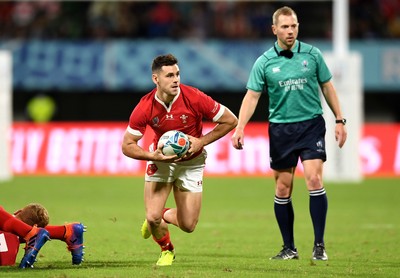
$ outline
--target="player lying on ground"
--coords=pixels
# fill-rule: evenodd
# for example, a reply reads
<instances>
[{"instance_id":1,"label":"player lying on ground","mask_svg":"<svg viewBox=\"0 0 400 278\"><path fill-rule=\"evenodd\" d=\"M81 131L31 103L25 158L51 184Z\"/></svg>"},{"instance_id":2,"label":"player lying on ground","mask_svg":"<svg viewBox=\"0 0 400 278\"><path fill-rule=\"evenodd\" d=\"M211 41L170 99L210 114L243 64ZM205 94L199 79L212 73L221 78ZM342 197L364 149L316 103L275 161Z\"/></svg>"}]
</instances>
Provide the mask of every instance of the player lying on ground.
<instances>
[{"instance_id":1,"label":"player lying on ground","mask_svg":"<svg viewBox=\"0 0 400 278\"><path fill-rule=\"evenodd\" d=\"M7 212L0 206L0 265L14 265L19 248L20 243L26 243L25 250L25 254L19 266L21 268L32 267L36 260L38 252L48 239L52 239L63 240L67 245L67 249L71 252L72 258L72 264L79 265L83 260L84 253L83 248L83 233L87 228L81 223L76 222L58 226L48 225L49 219L47 210L39 204L32 203L17 211L12 215Z\"/></svg>"}]
</instances>

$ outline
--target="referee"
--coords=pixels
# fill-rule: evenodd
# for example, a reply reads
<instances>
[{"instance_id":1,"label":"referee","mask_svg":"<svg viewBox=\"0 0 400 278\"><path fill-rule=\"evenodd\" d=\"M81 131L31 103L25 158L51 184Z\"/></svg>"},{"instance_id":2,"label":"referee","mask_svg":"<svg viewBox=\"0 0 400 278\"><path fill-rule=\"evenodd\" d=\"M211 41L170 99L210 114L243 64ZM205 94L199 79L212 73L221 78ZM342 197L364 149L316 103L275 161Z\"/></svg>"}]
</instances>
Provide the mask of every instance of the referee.
<instances>
[{"instance_id":1,"label":"referee","mask_svg":"<svg viewBox=\"0 0 400 278\"><path fill-rule=\"evenodd\" d=\"M277 39L273 46L259 57L254 64L247 83L247 91L240 108L238 125L232 138L232 144L237 149L244 149L244 130L255 110L262 92L267 92L269 97L269 114L270 164L274 174L275 186L274 211L283 241L283 247L281 251L270 259L287 260L299 258L294 239L294 211L291 197L295 171L299 158L304 166L304 176L309 195L309 208L314 230L314 237L312 259L327 261L328 257L325 250L324 235L328 204L322 176L323 170L323 164L326 160L325 139L326 128L320 98L320 88L328 105L336 118L335 133L336 140L340 149L344 144L348 135L345 127L346 121L342 115L338 98L334 87L331 81L332 76L319 49L303 42L297 40L299 25L295 11L288 6L277 9L273 15L272 30Z\"/></svg>"}]
</instances>

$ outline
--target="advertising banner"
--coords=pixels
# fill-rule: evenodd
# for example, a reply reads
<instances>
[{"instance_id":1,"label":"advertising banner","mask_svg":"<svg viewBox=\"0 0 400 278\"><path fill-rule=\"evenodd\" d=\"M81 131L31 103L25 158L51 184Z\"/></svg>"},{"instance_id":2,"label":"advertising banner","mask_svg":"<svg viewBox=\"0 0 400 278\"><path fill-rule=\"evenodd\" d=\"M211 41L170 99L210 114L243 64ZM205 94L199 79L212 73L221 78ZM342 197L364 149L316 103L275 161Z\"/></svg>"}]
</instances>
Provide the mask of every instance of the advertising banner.
<instances>
[{"instance_id":1,"label":"advertising banner","mask_svg":"<svg viewBox=\"0 0 400 278\"><path fill-rule=\"evenodd\" d=\"M11 139L11 168L14 175L144 175L145 162L127 158L121 153L121 144L127 124L119 122L102 123L98 122L77 122L38 124L23 122L17 122L13 124ZM246 130L245 145L243 150L236 150L231 145L230 134L206 147L208 154L205 175L217 176L236 175L244 176L257 175L272 175L269 165L268 123L248 123ZM365 124L358 149L361 161L362 172L364 176L400 176L400 124L380 124ZM152 133L149 128L140 143L143 148L147 148L151 141ZM301 163L298 163L297 174L302 175ZM207 123L204 130L206 132L214 125ZM335 163L330 161L328 152L328 163Z\"/></svg>"}]
</instances>

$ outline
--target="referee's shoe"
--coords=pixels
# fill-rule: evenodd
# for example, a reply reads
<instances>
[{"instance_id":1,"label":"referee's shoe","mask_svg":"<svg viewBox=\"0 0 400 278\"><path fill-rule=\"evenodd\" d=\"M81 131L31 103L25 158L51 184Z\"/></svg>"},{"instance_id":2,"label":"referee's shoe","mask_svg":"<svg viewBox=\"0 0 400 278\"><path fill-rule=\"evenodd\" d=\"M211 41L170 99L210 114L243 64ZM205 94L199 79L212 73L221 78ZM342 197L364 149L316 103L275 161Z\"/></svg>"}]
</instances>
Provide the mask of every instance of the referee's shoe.
<instances>
[{"instance_id":1,"label":"referee's shoe","mask_svg":"<svg viewBox=\"0 0 400 278\"><path fill-rule=\"evenodd\" d=\"M298 253L296 248L293 250L288 247L284 246L283 245L283 249L275 256L270 258L270 260L284 260L299 259Z\"/></svg>"},{"instance_id":2,"label":"referee's shoe","mask_svg":"<svg viewBox=\"0 0 400 278\"><path fill-rule=\"evenodd\" d=\"M315 260L320 260L324 261L328 260L328 257L326 253L324 245L320 243L318 243L314 246L313 250L312 259Z\"/></svg>"}]
</instances>

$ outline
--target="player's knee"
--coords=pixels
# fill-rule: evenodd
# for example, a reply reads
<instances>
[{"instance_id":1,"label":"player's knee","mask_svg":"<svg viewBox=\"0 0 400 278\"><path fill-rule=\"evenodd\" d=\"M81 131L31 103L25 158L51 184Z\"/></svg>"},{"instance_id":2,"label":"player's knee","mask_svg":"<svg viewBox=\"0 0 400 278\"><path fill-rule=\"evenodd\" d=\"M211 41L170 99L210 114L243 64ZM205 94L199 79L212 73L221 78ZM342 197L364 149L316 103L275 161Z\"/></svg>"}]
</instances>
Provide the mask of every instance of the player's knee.
<instances>
[{"instance_id":1,"label":"player's knee","mask_svg":"<svg viewBox=\"0 0 400 278\"><path fill-rule=\"evenodd\" d=\"M195 225L190 227L186 226L180 226L181 230L187 233L192 233L195 229Z\"/></svg>"},{"instance_id":2,"label":"player's knee","mask_svg":"<svg viewBox=\"0 0 400 278\"><path fill-rule=\"evenodd\" d=\"M197 223L197 221L188 222L186 221L182 223L179 223L179 226L181 230L187 233L191 233L195 230Z\"/></svg>"},{"instance_id":3,"label":"player's knee","mask_svg":"<svg viewBox=\"0 0 400 278\"><path fill-rule=\"evenodd\" d=\"M161 224L162 220L162 216L158 214L148 214L146 217L147 220L149 225L153 227L155 226L159 226Z\"/></svg>"}]
</instances>

